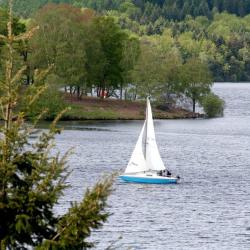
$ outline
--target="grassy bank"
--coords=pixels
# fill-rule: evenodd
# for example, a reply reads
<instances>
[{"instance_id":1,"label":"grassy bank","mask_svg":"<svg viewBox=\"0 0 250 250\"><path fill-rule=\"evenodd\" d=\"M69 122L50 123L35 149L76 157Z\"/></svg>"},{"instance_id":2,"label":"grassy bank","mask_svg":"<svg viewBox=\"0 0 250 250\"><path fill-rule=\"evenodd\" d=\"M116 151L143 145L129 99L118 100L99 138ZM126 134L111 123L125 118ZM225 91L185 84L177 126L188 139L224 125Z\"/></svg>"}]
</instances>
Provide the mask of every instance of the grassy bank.
<instances>
[{"instance_id":1,"label":"grassy bank","mask_svg":"<svg viewBox=\"0 0 250 250\"><path fill-rule=\"evenodd\" d=\"M103 99L92 97L83 97L80 101L73 97L67 96L65 99L67 106L71 106L71 110L66 113L63 117L63 120L139 120L145 118L145 102L141 101L129 101L113 99ZM155 119L171 119L192 118L194 114L184 109L174 109L166 111L161 110L153 107L153 114Z\"/></svg>"}]
</instances>

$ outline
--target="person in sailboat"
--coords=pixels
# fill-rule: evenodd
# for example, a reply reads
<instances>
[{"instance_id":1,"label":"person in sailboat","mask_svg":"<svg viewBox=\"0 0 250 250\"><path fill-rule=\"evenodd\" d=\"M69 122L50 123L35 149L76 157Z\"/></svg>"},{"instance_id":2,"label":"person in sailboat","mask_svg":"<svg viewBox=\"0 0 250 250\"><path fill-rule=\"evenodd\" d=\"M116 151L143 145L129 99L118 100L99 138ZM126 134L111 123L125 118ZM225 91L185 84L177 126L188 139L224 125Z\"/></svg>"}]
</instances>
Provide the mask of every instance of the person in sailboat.
<instances>
[{"instance_id":1,"label":"person in sailboat","mask_svg":"<svg viewBox=\"0 0 250 250\"><path fill-rule=\"evenodd\" d=\"M159 176L170 177L172 175L170 171L168 170L160 170L158 173Z\"/></svg>"},{"instance_id":2,"label":"person in sailboat","mask_svg":"<svg viewBox=\"0 0 250 250\"><path fill-rule=\"evenodd\" d=\"M159 173L159 176L171 177L172 175L170 171L168 170L163 170L159 171L158 175Z\"/></svg>"},{"instance_id":3,"label":"person in sailboat","mask_svg":"<svg viewBox=\"0 0 250 250\"><path fill-rule=\"evenodd\" d=\"M169 170L165 170L165 173L167 177L170 177L172 174Z\"/></svg>"}]
</instances>

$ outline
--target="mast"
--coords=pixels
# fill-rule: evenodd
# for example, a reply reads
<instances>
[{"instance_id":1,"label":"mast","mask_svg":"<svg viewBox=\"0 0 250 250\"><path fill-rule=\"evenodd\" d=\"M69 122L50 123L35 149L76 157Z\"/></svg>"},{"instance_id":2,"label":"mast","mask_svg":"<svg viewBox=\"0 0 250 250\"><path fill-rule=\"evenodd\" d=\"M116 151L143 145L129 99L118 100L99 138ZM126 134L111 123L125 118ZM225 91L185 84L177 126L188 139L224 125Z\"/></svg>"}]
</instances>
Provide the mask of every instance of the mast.
<instances>
[{"instance_id":1,"label":"mast","mask_svg":"<svg viewBox=\"0 0 250 250\"><path fill-rule=\"evenodd\" d=\"M147 96L146 107L146 114L145 127L145 131L143 141L144 145L143 149L144 153L143 151L144 155L146 161L147 144L147 135L148 131L147 133L148 125L148 98Z\"/></svg>"}]
</instances>

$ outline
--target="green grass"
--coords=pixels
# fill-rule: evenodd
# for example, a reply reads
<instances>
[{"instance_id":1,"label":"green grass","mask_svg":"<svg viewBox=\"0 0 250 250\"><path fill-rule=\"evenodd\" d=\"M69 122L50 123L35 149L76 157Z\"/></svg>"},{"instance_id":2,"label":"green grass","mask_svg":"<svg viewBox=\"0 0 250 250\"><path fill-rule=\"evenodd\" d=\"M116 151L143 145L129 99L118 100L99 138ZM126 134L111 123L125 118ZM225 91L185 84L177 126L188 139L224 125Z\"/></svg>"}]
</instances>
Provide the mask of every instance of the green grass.
<instances>
[{"instance_id":1,"label":"green grass","mask_svg":"<svg viewBox=\"0 0 250 250\"><path fill-rule=\"evenodd\" d=\"M92 110L91 111L85 110L81 107L77 105L70 105L71 109L64 114L62 118L64 120L110 120L119 119L119 113L111 110L102 110L98 108L92 108Z\"/></svg>"}]
</instances>

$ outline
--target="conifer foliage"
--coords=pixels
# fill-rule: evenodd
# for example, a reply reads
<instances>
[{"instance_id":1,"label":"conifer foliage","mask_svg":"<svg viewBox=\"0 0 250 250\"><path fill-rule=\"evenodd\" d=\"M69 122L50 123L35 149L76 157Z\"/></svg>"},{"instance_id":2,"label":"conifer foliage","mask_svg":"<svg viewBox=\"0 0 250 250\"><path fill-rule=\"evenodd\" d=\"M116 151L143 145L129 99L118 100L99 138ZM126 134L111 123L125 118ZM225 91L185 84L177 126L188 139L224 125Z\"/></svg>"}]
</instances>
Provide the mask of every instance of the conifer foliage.
<instances>
[{"instance_id":1,"label":"conifer foliage","mask_svg":"<svg viewBox=\"0 0 250 250\"><path fill-rule=\"evenodd\" d=\"M53 141L55 134L60 132L56 127L56 123L60 117L60 114L51 125L49 131L40 133L37 140L30 139L35 132L35 124L31 126L24 123L25 113L18 112L18 105L24 95L31 105L47 87L36 84L31 85L32 91L28 91L26 97L21 83L22 76L26 69L25 65L21 67L15 50L16 44L30 39L37 27L30 31L20 35L14 35L12 29L12 0L9 0L9 20L7 26L7 35L0 35L0 39L4 47L6 58L5 71L1 77L0 90L1 119L4 121L0 132L0 249L24 249L31 247L38 249L81 249L93 246L86 239L94 228L99 228L109 215L105 210L107 198L111 191L112 177L97 183L93 189L87 191L81 203L74 203L67 213L62 216L54 216L53 209L67 186L65 182L69 173L66 160L67 154L61 157L59 153L55 155L50 152L54 145ZM46 75L47 71L36 72L35 80L39 82ZM36 119L41 118L42 114Z\"/></svg>"}]
</instances>

